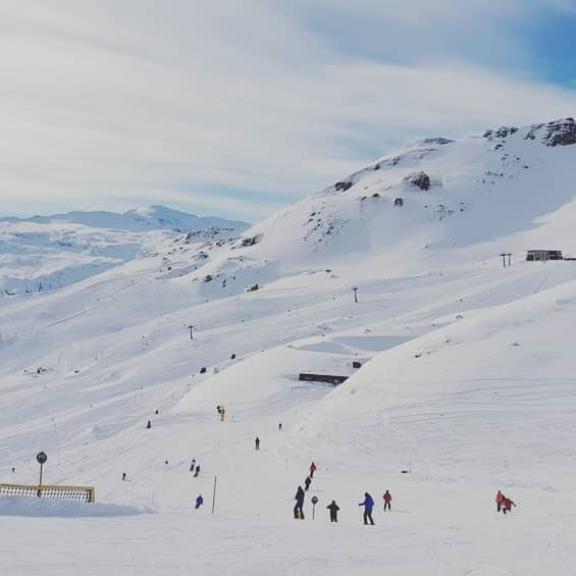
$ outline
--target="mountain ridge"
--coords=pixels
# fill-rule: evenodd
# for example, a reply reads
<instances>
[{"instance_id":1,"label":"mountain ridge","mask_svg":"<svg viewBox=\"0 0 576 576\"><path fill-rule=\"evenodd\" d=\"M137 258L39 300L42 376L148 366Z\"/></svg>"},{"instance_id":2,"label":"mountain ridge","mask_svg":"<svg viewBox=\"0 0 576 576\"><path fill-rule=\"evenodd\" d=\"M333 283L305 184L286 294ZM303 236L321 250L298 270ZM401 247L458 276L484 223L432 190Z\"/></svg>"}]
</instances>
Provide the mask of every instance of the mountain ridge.
<instances>
[{"instance_id":1,"label":"mountain ridge","mask_svg":"<svg viewBox=\"0 0 576 576\"><path fill-rule=\"evenodd\" d=\"M0 217L0 222L24 222L40 224L61 223L77 224L100 228L117 229L135 231L143 231L157 229L164 229L182 232L193 232L210 228L245 230L250 225L245 222L215 217L203 217L165 207L161 205L152 205L145 208L138 208L119 213L104 211L74 211L44 216L37 215L29 217Z\"/></svg>"}]
</instances>

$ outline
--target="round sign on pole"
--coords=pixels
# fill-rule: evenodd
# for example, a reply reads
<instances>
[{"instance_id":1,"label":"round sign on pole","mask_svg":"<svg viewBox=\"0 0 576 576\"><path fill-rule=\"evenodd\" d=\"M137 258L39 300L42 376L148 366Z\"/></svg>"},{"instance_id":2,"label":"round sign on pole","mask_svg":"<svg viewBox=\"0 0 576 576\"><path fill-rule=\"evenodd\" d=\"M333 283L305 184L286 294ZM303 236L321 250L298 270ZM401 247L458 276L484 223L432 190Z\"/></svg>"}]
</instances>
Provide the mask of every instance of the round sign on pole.
<instances>
[{"instance_id":1,"label":"round sign on pole","mask_svg":"<svg viewBox=\"0 0 576 576\"><path fill-rule=\"evenodd\" d=\"M313 496L311 500L312 504L315 505L318 503L318 498L315 496Z\"/></svg>"},{"instance_id":2,"label":"round sign on pole","mask_svg":"<svg viewBox=\"0 0 576 576\"><path fill-rule=\"evenodd\" d=\"M48 459L47 455L43 452L39 452L36 457L38 463L42 465L42 464L46 463L47 459Z\"/></svg>"}]
</instances>

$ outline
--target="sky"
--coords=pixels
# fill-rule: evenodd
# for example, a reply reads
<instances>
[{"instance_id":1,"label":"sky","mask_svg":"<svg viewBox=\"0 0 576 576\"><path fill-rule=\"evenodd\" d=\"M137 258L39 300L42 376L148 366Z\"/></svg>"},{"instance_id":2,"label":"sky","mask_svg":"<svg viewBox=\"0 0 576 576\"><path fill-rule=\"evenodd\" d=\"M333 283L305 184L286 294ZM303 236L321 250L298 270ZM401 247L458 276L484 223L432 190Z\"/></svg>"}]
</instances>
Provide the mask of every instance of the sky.
<instances>
[{"instance_id":1,"label":"sky","mask_svg":"<svg viewBox=\"0 0 576 576\"><path fill-rule=\"evenodd\" d=\"M166 0L0 0L0 215L46 214L71 210L123 210L158 203L204 215L216 215L255 221L328 185L411 140L432 136L460 137L504 125L522 125L576 115L576 0Z\"/></svg>"}]
</instances>

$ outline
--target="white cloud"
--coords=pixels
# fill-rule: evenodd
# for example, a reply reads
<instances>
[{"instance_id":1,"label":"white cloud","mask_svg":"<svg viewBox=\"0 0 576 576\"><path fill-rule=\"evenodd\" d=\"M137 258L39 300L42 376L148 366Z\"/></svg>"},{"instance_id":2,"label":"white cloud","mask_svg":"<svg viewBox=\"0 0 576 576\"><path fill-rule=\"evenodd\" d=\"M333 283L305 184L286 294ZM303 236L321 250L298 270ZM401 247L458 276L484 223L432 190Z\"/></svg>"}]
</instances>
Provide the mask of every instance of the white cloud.
<instances>
[{"instance_id":1,"label":"white cloud","mask_svg":"<svg viewBox=\"0 0 576 576\"><path fill-rule=\"evenodd\" d=\"M77 208L122 208L150 202L163 202L231 215L260 217L290 197L298 198L357 168L384 149L415 136L434 134L456 135L506 122L526 123L571 114L576 103L574 93L508 77L462 63L434 63L401 66L351 59L328 50L301 22L302 13L259 0L196 1L110 0L53 0L48 4L24 0L14 3L0 2L0 101L1 212L30 212ZM258 191L268 201L256 204L253 196L226 195L230 187ZM455 2L443 0L435 8L439 16ZM213 191L222 186L221 196Z\"/></svg>"}]
</instances>

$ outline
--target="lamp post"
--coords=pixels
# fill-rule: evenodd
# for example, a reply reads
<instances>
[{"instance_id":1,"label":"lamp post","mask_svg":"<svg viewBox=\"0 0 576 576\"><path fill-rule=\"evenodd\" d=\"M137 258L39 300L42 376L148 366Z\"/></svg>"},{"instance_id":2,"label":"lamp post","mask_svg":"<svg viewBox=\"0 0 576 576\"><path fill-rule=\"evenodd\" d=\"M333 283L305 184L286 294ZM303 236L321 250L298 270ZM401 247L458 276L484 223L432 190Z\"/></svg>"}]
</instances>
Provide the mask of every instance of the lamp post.
<instances>
[{"instance_id":1,"label":"lamp post","mask_svg":"<svg viewBox=\"0 0 576 576\"><path fill-rule=\"evenodd\" d=\"M37 454L36 459L37 461L40 465L40 471L38 489L37 493L38 497L41 497L41 492L43 477L43 467L45 463L46 463L48 458L45 452L42 451Z\"/></svg>"},{"instance_id":2,"label":"lamp post","mask_svg":"<svg viewBox=\"0 0 576 576\"><path fill-rule=\"evenodd\" d=\"M311 500L311 502L313 506L313 521L315 517L315 507L318 502L318 500L317 496L314 495Z\"/></svg>"}]
</instances>

